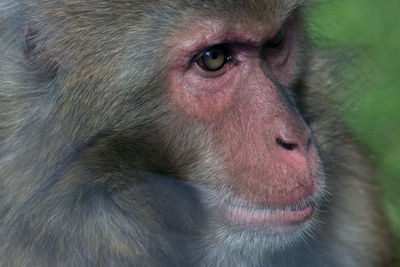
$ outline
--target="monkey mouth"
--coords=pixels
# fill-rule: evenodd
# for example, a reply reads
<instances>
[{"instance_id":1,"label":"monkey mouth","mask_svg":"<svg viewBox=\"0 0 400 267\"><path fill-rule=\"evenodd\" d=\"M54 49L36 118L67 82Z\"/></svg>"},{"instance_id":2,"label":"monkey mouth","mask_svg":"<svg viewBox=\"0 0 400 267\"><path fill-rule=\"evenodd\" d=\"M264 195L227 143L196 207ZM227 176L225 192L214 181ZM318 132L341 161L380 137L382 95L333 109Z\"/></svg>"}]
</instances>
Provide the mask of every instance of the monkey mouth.
<instances>
[{"instance_id":1,"label":"monkey mouth","mask_svg":"<svg viewBox=\"0 0 400 267\"><path fill-rule=\"evenodd\" d=\"M227 219L230 224L246 228L250 227L266 229L269 232L273 234L279 234L290 231L291 227L296 227L304 223L311 218L314 212L315 208L313 201L305 200L299 203L286 206L268 207L263 207L259 206L255 207L251 205L229 205L227 211Z\"/></svg>"}]
</instances>

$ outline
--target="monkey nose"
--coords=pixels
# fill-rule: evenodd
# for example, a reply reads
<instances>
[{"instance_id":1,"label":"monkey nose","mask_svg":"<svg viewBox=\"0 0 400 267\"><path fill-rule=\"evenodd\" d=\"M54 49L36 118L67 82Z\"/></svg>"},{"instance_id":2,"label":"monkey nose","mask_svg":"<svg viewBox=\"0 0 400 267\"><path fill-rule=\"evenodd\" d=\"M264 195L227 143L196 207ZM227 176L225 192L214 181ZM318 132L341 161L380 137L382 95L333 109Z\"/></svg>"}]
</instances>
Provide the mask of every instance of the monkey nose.
<instances>
[{"instance_id":1,"label":"monkey nose","mask_svg":"<svg viewBox=\"0 0 400 267\"><path fill-rule=\"evenodd\" d=\"M301 154L307 154L308 151L312 145L312 140L311 135L306 135L305 137L301 138L287 138L280 136L276 138L276 144L280 147L287 151L291 151L300 153Z\"/></svg>"},{"instance_id":2,"label":"monkey nose","mask_svg":"<svg viewBox=\"0 0 400 267\"><path fill-rule=\"evenodd\" d=\"M281 139L279 136L276 140L277 144L282 147L288 150L293 150L297 148L298 146L298 144L294 142Z\"/></svg>"},{"instance_id":3,"label":"monkey nose","mask_svg":"<svg viewBox=\"0 0 400 267\"><path fill-rule=\"evenodd\" d=\"M275 133L274 138L275 136L275 144L284 151L293 153L306 154L313 142L312 139L310 130L301 118L298 117L293 120L287 120L287 122L281 119L275 119L273 126Z\"/></svg>"}]
</instances>

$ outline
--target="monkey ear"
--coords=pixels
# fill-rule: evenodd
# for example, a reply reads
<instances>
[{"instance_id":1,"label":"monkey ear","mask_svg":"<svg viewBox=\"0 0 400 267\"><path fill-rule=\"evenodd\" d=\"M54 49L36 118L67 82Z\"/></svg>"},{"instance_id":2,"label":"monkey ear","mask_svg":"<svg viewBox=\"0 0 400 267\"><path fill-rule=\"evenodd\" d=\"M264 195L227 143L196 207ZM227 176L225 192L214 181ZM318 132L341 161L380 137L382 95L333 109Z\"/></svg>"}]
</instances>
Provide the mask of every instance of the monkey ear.
<instances>
[{"instance_id":1,"label":"monkey ear","mask_svg":"<svg viewBox=\"0 0 400 267\"><path fill-rule=\"evenodd\" d=\"M57 71L58 65L54 59L47 50L45 46L45 40L41 40L40 32L27 24L24 29L23 36L23 48L25 57L41 71L46 72L52 75Z\"/></svg>"}]
</instances>

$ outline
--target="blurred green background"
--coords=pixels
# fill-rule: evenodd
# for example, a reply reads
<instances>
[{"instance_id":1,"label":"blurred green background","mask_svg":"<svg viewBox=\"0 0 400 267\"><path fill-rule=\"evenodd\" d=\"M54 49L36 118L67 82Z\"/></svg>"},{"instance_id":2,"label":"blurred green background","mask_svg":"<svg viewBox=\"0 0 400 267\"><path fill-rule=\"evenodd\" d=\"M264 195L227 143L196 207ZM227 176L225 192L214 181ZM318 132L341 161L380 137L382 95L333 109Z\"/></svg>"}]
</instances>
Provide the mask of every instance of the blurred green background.
<instances>
[{"instance_id":1,"label":"blurred green background","mask_svg":"<svg viewBox=\"0 0 400 267\"><path fill-rule=\"evenodd\" d=\"M379 180L382 186L384 206L396 236L395 245L399 256L400 254L400 103L400 0L336 0L320 2L312 10L311 31L320 47L337 47L339 51L348 50L355 55L357 64L354 64L346 69L347 74L358 89L350 105L344 105L342 112L344 116L360 141L371 153L377 168Z\"/></svg>"}]
</instances>

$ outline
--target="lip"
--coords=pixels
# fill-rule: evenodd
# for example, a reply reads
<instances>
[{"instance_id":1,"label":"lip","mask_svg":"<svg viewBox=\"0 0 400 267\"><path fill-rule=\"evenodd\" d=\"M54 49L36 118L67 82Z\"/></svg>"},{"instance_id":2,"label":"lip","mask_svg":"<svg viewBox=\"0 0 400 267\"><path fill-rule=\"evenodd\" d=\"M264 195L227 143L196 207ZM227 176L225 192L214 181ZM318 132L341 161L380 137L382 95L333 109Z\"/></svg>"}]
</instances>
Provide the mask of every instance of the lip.
<instances>
[{"instance_id":1,"label":"lip","mask_svg":"<svg viewBox=\"0 0 400 267\"><path fill-rule=\"evenodd\" d=\"M255 208L248 206L232 206L228 207L227 213L227 217L228 221L234 225L252 227L268 227L281 226L286 227L295 226L305 221L311 217L314 211L314 206L310 203L303 205L297 205L287 206L276 208Z\"/></svg>"}]
</instances>

